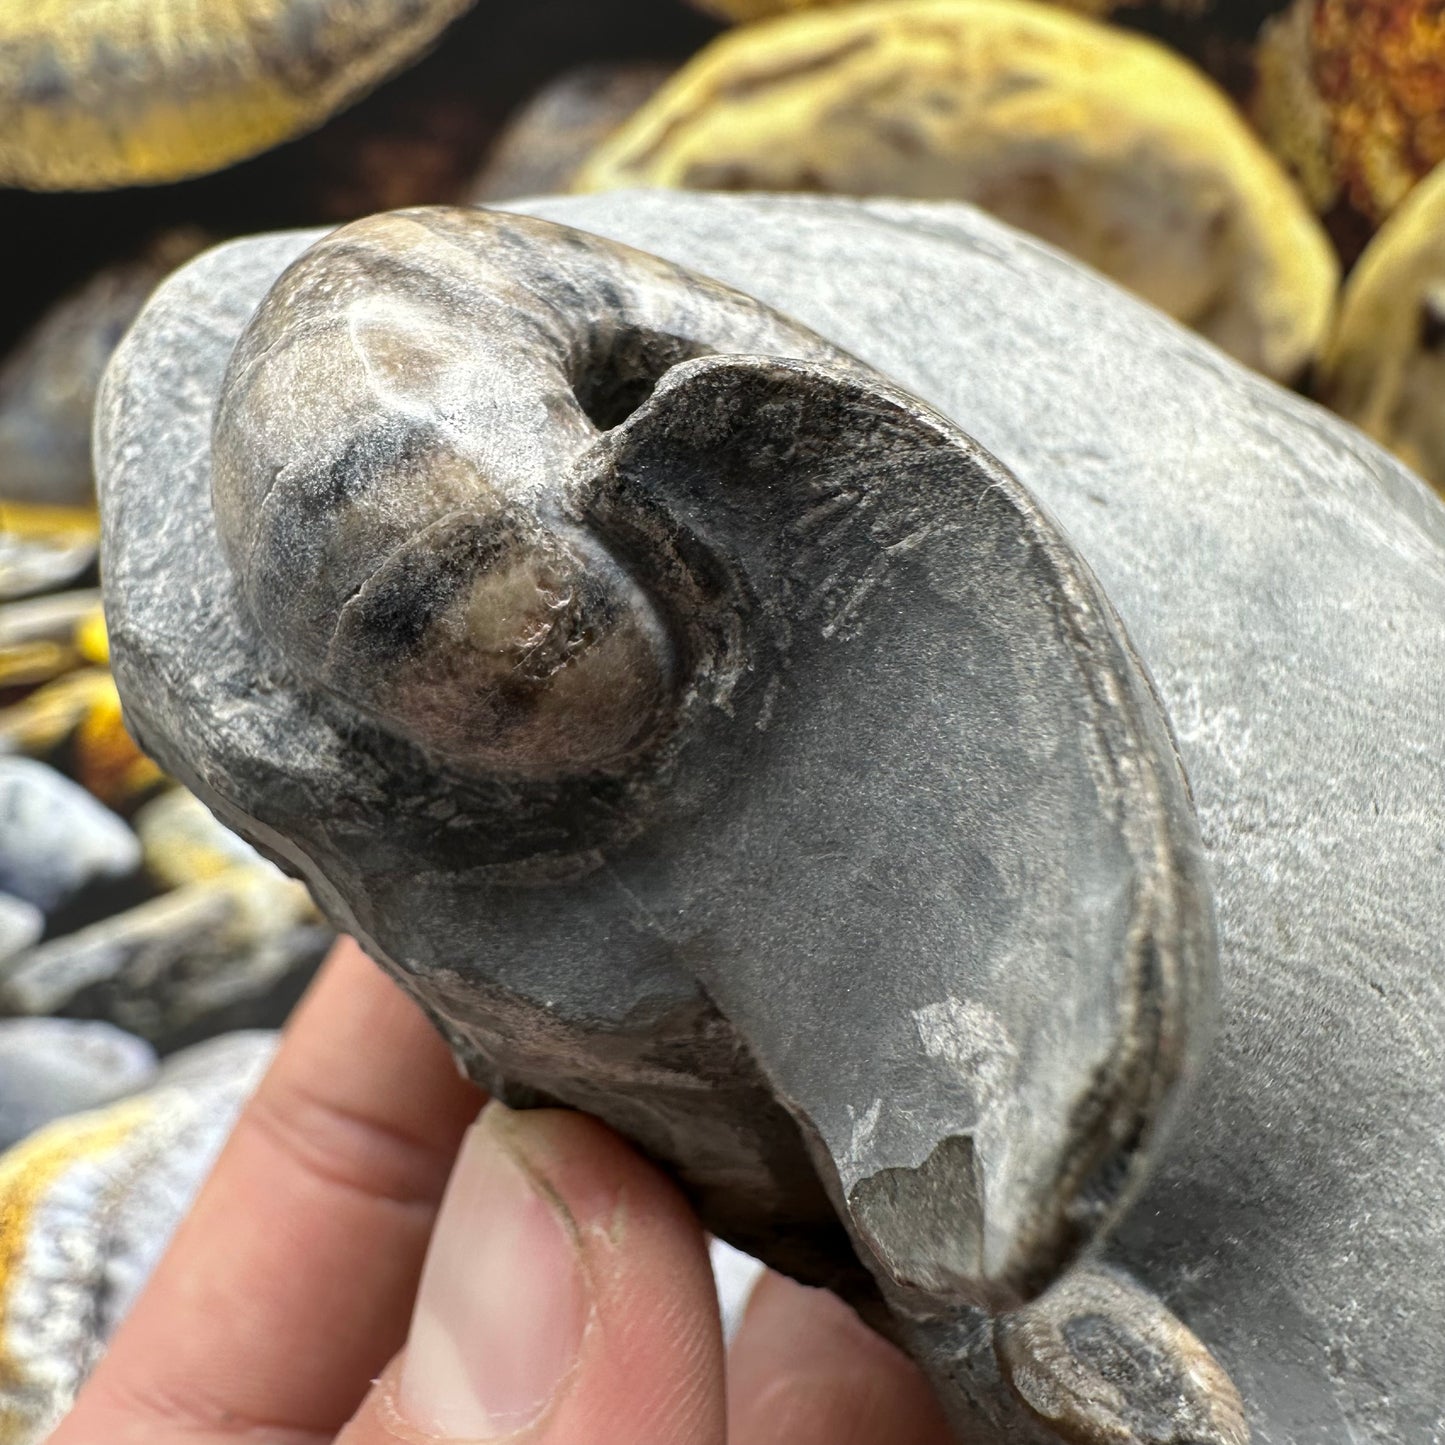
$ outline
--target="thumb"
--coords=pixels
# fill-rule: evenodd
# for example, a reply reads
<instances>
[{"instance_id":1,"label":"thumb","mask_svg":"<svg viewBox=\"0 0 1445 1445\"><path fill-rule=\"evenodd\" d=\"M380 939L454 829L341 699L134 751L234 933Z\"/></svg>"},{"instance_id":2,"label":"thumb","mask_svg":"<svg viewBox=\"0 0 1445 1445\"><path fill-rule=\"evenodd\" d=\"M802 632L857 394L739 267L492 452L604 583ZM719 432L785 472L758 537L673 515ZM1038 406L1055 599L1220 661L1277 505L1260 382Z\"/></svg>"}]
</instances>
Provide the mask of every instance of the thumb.
<instances>
[{"instance_id":1,"label":"thumb","mask_svg":"<svg viewBox=\"0 0 1445 1445\"><path fill-rule=\"evenodd\" d=\"M606 1128L580 1115L556 1110L512 1112L492 1102L469 1132L454 1167L427 1256L407 1343L336 1440L338 1445L383 1445L507 1441L511 1445L724 1445L725 1420L722 1333L704 1236L675 1187Z\"/></svg>"}]
</instances>

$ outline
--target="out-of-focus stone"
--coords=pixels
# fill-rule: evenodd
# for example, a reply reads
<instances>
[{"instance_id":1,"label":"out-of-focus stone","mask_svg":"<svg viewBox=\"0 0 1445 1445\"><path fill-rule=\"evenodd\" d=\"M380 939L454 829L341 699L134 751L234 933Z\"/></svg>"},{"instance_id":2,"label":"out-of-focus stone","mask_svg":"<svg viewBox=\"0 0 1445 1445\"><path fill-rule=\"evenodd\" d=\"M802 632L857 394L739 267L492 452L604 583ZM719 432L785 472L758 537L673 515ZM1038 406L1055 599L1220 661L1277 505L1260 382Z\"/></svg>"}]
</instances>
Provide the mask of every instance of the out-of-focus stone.
<instances>
[{"instance_id":1,"label":"out-of-focus stone","mask_svg":"<svg viewBox=\"0 0 1445 1445\"><path fill-rule=\"evenodd\" d=\"M178 888L212 879L238 867L257 868L280 879L280 871L234 832L224 826L192 793L176 787L143 806L136 814L132 823L140 840L147 870L156 882L166 888Z\"/></svg>"},{"instance_id":2,"label":"out-of-focus stone","mask_svg":"<svg viewBox=\"0 0 1445 1445\"><path fill-rule=\"evenodd\" d=\"M0 710L0 754L18 753L33 757L45 757L64 745L75 733L87 715L94 709L108 710L119 705L111 675L101 667L78 669L36 689L18 702Z\"/></svg>"},{"instance_id":3,"label":"out-of-focus stone","mask_svg":"<svg viewBox=\"0 0 1445 1445\"><path fill-rule=\"evenodd\" d=\"M149 1276L274 1051L274 1035L247 1032L213 1040L170 1060L152 1089L107 1108L54 1122L0 1157L0 1402L0 1441L5 1445L37 1445L62 1415Z\"/></svg>"},{"instance_id":4,"label":"out-of-focus stone","mask_svg":"<svg viewBox=\"0 0 1445 1445\"><path fill-rule=\"evenodd\" d=\"M0 602L70 585L95 565L98 549L98 518L92 508L60 508L0 502Z\"/></svg>"},{"instance_id":5,"label":"out-of-focus stone","mask_svg":"<svg viewBox=\"0 0 1445 1445\"><path fill-rule=\"evenodd\" d=\"M125 812L168 781L159 767L139 749L126 727L119 697L112 691L99 693L80 719L72 738L74 774L89 792L111 807Z\"/></svg>"},{"instance_id":6,"label":"out-of-focus stone","mask_svg":"<svg viewBox=\"0 0 1445 1445\"><path fill-rule=\"evenodd\" d=\"M478 204L531 195L557 194L570 188L574 175L587 157L657 90L676 67L657 63L599 63L568 72L549 84L514 116L490 153L486 164L463 199Z\"/></svg>"},{"instance_id":7,"label":"out-of-focus stone","mask_svg":"<svg viewBox=\"0 0 1445 1445\"><path fill-rule=\"evenodd\" d=\"M800 192L968 201L1069 252L1197 330L1242 362L1278 380L1297 379L1323 343L1340 275L1335 255L1319 221L1225 95L1192 65L1152 41L1063 11L1018 0L897 0L814 12L728 33L692 60L588 161L576 179L580 191L664 186L699 190Z\"/></svg>"},{"instance_id":8,"label":"out-of-focus stone","mask_svg":"<svg viewBox=\"0 0 1445 1445\"><path fill-rule=\"evenodd\" d=\"M187 229L160 237L140 258L108 266L52 307L11 353L0 370L0 497L43 505L85 507L95 500L90 455L91 418L99 382L114 348L155 287L171 270L198 252L208 238Z\"/></svg>"},{"instance_id":9,"label":"out-of-focus stone","mask_svg":"<svg viewBox=\"0 0 1445 1445\"><path fill-rule=\"evenodd\" d=\"M123 879L141 864L141 844L124 822L69 779L44 764L26 758L0 757L0 891L10 893L49 913L96 881Z\"/></svg>"},{"instance_id":10,"label":"out-of-focus stone","mask_svg":"<svg viewBox=\"0 0 1445 1445\"><path fill-rule=\"evenodd\" d=\"M32 687L49 681L74 667L82 657L77 631L99 606L99 591L85 589L0 604L0 687Z\"/></svg>"},{"instance_id":11,"label":"out-of-focus stone","mask_svg":"<svg viewBox=\"0 0 1445 1445\"><path fill-rule=\"evenodd\" d=\"M166 1052L231 1028L279 1027L315 970L335 934L319 919L303 885L259 869L244 868L168 893L69 934L48 940L0 968L0 1011L19 1014L105 1019L145 1038Z\"/></svg>"},{"instance_id":12,"label":"out-of-focus stone","mask_svg":"<svg viewBox=\"0 0 1445 1445\"><path fill-rule=\"evenodd\" d=\"M18 754L60 762L98 799L125 813L167 783L164 773L139 749L126 728L120 701L109 672L99 667L78 669L42 686L0 712L0 754ZM80 648L104 645L103 631L98 638L92 626L88 638L83 624L79 632Z\"/></svg>"},{"instance_id":13,"label":"out-of-focus stone","mask_svg":"<svg viewBox=\"0 0 1445 1445\"><path fill-rule=\"evenodd\" d=\"M352 0L344 5L307 3L303 0L209 0L201 6L157 0L113 0L68 11L65 26L16 8L0 12L0 184L43 190L96 189L173 181L219 169L309 130L425 50L474 0Z\"/></svg>"},{"instance_id":14,"label":"out-of-focus stone","mask_svg":"<svg viewBox=\"0 0 1445 1445\"><path fill-rule=\"evenodd\" d=\"M1339 226L1356 216L1366 231L1381 224L1426 174L1445 159L1445 15L1437 0L1296 0L1290 9L1268 21L1257 46L1257 80L1250 105L1254 121L1272 148L1296 176L1318 211L1340 213Z\"/></svg>"},{"instance_id":15,"label":"out-of-focus stone","mask_svg":"<svg viewBox=\"0 0 1445 1445\"><path fill-rule=\"evenodd\" d=\"M100 1106L144 1087L154 1076L158 1067L155 1049L147 1042L104 1022L41 1018L14 1018L0 1021L0 1148L8 1148L52 1120Z\"/></svg>"},{"instance_id":16,"label":"out-of-focus stone","mask_svg":"<svg viewBox=\"0 0 1445 1445\"><path fill-rule=\"evenodd\" d=\"M109 664L109 644L103 609L98 605L77 621L73 637L76 649L87 662L103 666Z\"/></svg>"},{"instance_id":17,"label":"out-of-focus stone","mask_svg":"<svg viewBox=\"0 0 1445 1445\"><path fill-rule=\"evenodd\" d=\"M43 935L45 922L43 913L31 903L7 893L0 893L0 967L11 958L32 946Z\"/></svg>"},{"instance_id":18,"label":"out-of-focus stone","mask_svg":"<svg viewBox=\"0 0 1445 1445\"><path fill-rule=\"evenodd\" d=\"M1445 493L1445 166L1442 162L1389 219L1366 250L1345 285L1337 323L1319 369L1317 393L1321 400L1391 449Z\"/></svg>"}]
</instances>

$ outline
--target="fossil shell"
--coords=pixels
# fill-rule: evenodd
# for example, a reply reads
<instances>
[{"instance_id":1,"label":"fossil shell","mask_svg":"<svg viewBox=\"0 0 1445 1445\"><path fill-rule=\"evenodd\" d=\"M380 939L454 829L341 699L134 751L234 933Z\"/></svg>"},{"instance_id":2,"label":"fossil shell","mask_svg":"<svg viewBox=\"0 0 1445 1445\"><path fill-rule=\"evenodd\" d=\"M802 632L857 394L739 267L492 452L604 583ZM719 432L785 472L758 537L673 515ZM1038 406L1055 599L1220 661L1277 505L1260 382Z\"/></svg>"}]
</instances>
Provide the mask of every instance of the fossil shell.
<instances>
[{"instance_id":1,"label":"fossil shell","mask_svg":"<svg viewBox=\"0 0 1445 1445\"><path fill-rule=\"evenodd\" d=\"M200 5L171 0L117 0L101 6L77 0L40 0L4 9L0 34L0 183L44 190L99 188L170 181L218 169L310 129L369 89L429 45L473 0L208 0Z\"/></svg>"},{"instance_id":2,"label":"fossil shell","mask_svg":"<svg viewBox=\"0 0 1445 1445\"><path fill-rule=\"evenodd\" d=\"M533 776L417 745L406 718L323 686L307 654L328 637L327 604L263 627L221 549L212 495L215 406L241 333L271 327L277 364L312 341L279 298L307 296L310 322L409 320L455 293L450 259L427 294L424 225L363 229L376 246L343 292L322 287L344 247L281 278L321 235L264 236L211 253L168 282L112 364L98 437L116 673L139 732L226 819L309 878L321 902L418 993L474 1073L522 1104L557 1098L598 1113L669 1161L724 1233L817 1280L831 1261L869 1260L877 1292L844 1267L830 1276L925 1363L969 1439L1050 1440L1002 1373L992 1326L1071 1258L1061 1217L1140 1301L1135 1322L1201 1341L1269 1445L1400 1445L1445 1429L1435 1362L1445 1355L1445 1024L1440 931L1445 507L1396 461L1340 420L1251 374L1095 275L965 206L649 192L527 202L522 209L591 234L561 255L526 251L526 226L458 221L490 266L532 258L501 331L467 335L489 398L479 516L526 503L547 534L583 525L636 580L672 647L676 730L612 767L567 780L565 754ZM1128 1124L1169 1112L1159 1064L1206 1026L1202 996L1126 987L1115 911L1092 939L1035 948L1009 929L1036 907L1045 932L1099 916L1068 891L1096 866L1117 883L1097 807L1056 807L1081 733L1031 709L1080 697L1075 648L1031 666L1071 609L1032 606L1021 520L1062 538L1027 496L1043 497L1078 551L1066 570L1106 628L1113 601L1154 681L1188 772L1221 918L1222 1019L1174 1129L1133 1148ZM490 357L528 335L531 358L592 356L610 307L637 299L607 262L613 302L589 284L599 235L740 288L827 341L833 361L719 354L682 361L583 428L574 389L527 362L509 406ZM366 358L392 358L360 391L277 387L251 419L261 448L296 438L297 486L272 511L314 509L316 549L368 541L366 498L416 519L433 501L414 469L337 468L328 492L306 417L397 421L439 437L453 411L427 410L436 326L422 325L411 368L396 333L360 328ZM1151 1172L1138 1199L1103 1172L1020 1165L1081 1134L1101 1158ZM1077 1120L1030 1089L1103 1076L1136 1106ZM1208 974L1184 896L1163 919L1169 988ZM1153 715L1127 666L1108 666L1106 691L1140 727ZM1238 1431L1213 1373L1208 1412L1187 1424L1212 1445ZM739 624L690 637L677 621L711 597ZM1154 998L1188 1035L1163 1038L1124 1003ZM735 636L749 647L748 669L696 670ZM668 267L664 297L709 297ZM1159 780L1170 748L1128 754ZM990 927L993 947L959 942L959 923ZM1177 842L1187 824L1144 807ZM346 377L335 359L300 376Z\"/></svg>"},{"instance_id":3,"label":"fossil shell","mask_svg":"<svg viewBox=\"0 0 1445 1445\"><path fill-rule=\"evenodd\" d=\"M1320 367L1317 393L1324 402L1386 445L1445 492L1445 167L1443 163L1419 185L1379 232L1351 274L1342 297L1338 320Z\"/></svg>"},{"instance_id":4,"label":"fossil shell","mask_svg":"<svg viewBox=\"0 0 1445 1445\"><path fill-rule=\"evenodd\" d=\"M1071 1445L1195 1445L1202 1440L1227 1445L1249 1445L1251 1435L1237 1389L1201 1341L1148 1294L1121 1275L1086 1266L1073 1273L1037 1302L1000 1320L995 1327L995 1347L1004 1378L1030 1411Z\"/></svg>"},{"instance_id":5,"label":"fossil shell","mask_svg":"<svg viewBox=\"0 0 1445 1445\"><path fill-rule=\"evenodd\" d=\"M809 1278L845 1284L878 1306L865 1261L910 1315L1030 1297L1117 1220L1143 1181L1202 1053L1212 1014L1213 933L1184 782L1152 689L1087 567L1007 471L941 417L776 311L646 255L526 217L432 209L371 218L318 241L258 298L227 293L232 312L205 348L217 393L183 423L209 432L183 482L171 470L169 539L119 524L107 565L116 666L139 732L222 816L306 875L336 921L359 929L441 1019L473 1073L516 1099L553 1095L600 1112L677 1167L710 1221ZM194 669L183 700L133 685L156 654L137 576L182 556L207 569L214 658L237 674ZM872 1006L877 937L915 934L929 959L892 976L887 1014ZM757 941L784 928L791 1010L767 997L781 971ZM846 1009L804 1006L843 975L872 980ZM152 499L104 467L103 494L124 516ZM907 1099L881 1098L878 1054L905 1062ZM810 899L811 924L780 923L782 898ZM153 456L107 429L102 458ZM200 391L192 344L163 349ZM153 384L118 353L113 386ZM225 726L211 708L246 675ZM869 779L866 810L834 782ZM150 426L144 409L120 404L121 427ZM406 880L406 923L391 890Z\"/></svg>"},{"instance_id":6,"label":"fossil shell","mask_svg":"<svg viewBox=\"0 0 1445 1445\"><path fill-rule=\"evenodd\" d=\"M1282 380L1298 375L1324 338L1339 271L1327 237L1290 183L1223 94L1187 63L1153 42L1061 12L1015 0L908 0L818 12L728 34L704 51L591 158L578 177L577 189L598 190L638 185L731 190L795 191L968 200L1070 252L1195 328L1243 362Z\"/></svg>"}]
</instances>

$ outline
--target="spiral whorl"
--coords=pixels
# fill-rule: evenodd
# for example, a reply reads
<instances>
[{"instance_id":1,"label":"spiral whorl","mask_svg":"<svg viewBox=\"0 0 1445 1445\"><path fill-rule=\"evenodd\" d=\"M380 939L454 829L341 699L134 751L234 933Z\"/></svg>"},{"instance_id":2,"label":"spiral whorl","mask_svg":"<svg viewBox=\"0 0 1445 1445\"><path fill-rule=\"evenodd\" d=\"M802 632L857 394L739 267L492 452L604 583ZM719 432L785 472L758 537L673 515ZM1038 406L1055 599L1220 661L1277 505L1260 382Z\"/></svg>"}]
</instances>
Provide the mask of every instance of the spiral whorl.
<instances>
[{"instance_id":1,"label":"spiral whorl","mask_svg":"<svg viewBox=\"0 0 1445 1445\"><path fill-rule=\"evenodd\" d=\"M680 668L664 605L586 523L590 481L578 464L605 427L621 420L672 364L722 349L837 360L839 353L747 298L625 248L526 217L429 208L376 217L342 228L311 249L281 277L242 335L231 360L214 424L213 491L219 534L246 603L266 633L298 667L390 728L469 770L554 774L620 766L646 746L669 717Z\"/></svg>"}]
</instances>

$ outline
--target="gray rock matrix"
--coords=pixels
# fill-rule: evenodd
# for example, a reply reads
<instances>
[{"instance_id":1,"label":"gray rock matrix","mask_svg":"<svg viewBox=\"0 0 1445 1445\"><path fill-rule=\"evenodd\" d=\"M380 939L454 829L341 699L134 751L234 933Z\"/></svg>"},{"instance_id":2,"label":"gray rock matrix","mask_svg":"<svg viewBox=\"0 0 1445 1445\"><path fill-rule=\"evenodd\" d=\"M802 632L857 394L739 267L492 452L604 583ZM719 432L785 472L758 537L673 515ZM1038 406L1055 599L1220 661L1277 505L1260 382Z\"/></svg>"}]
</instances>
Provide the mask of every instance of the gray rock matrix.
<instances>
[{"instance_id":1,"label":"gray rock matrix","mask_svg":"<svg viewBox=\"0 0 1445 1445\"><path fill-rule=\"evenodd\" d=\"M265 237L216 249L167 283L122 348L105 384L98 435L109 615L121 694L142 740L230 824L308 879L321 904L419 995L475 1076L518 1102L555 1098L597 1111L674 1167L718 1232L805 1277L832 1283L921 1358L968 1439L1343 1445L1445 1439L1445 970L1442 966L1445 509L1386 454L1072 263L964 207L634 194L518 206L716 279L779 312L596 243L499 223L477 245L450 212L331 242L262 298L318 234ZM519 670L493 620L534 594L552 599ZM1219 1020L1209 1039L1214 943L1200 841L1218 922ZM1191 814L1164 717L1193 788Z\"/></svg>"}]
</instances>

